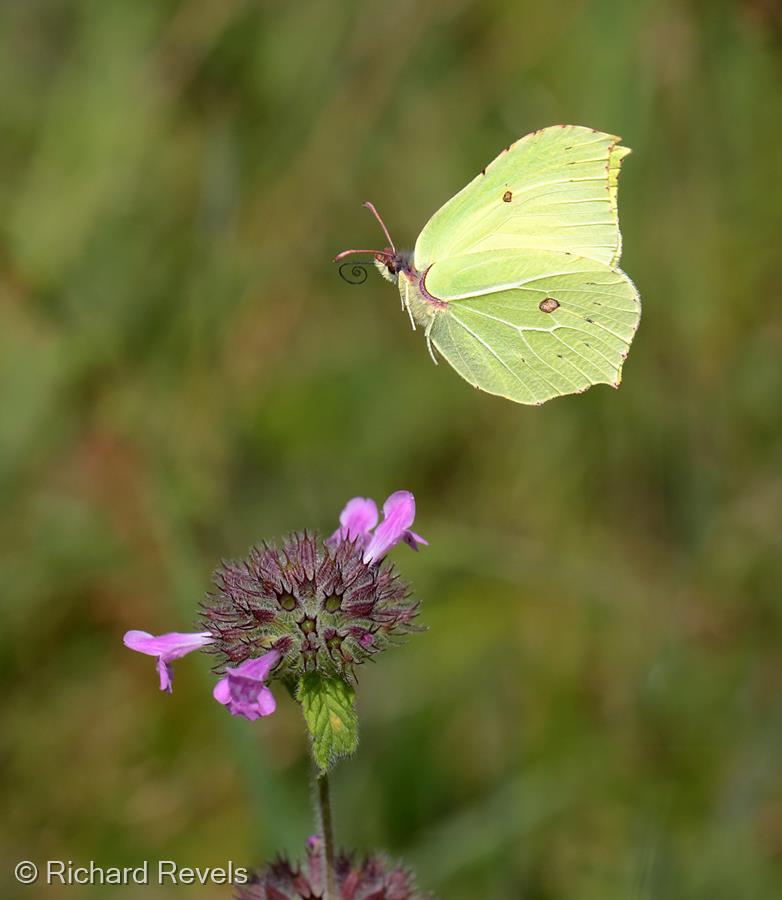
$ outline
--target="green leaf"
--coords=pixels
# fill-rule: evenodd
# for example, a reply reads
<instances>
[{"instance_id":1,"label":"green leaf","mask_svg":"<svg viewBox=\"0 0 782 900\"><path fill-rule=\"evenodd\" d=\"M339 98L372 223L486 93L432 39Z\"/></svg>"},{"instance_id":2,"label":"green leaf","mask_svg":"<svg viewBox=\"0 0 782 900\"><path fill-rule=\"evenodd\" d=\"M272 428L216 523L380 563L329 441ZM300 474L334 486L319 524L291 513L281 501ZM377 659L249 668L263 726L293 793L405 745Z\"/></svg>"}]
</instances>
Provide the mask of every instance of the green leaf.
<instances>
[{"instance_id":1,"label":"green leaf","mask_svg":"<svg viewBox=\"0 0 782 900\"><path fill-rule=\"evenodd\" d=\"M325 677L318 673L305 674L299 683L297 694L311 738L312 755L317 766L324 772L333 766L337 759L354 754L358 743L358 720L355 708L355 691L347 682L338 677Z\"/></svg>"}]
</instances>

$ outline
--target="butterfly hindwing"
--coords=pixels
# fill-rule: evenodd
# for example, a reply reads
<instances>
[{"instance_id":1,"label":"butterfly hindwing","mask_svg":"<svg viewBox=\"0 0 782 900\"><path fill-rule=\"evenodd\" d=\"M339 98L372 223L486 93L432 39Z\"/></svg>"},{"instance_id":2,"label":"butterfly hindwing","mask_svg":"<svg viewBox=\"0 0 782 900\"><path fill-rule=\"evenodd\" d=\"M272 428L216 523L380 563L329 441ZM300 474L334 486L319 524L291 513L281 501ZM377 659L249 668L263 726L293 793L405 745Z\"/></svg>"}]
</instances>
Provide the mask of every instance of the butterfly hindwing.
<instances>
[{"instance_id":1,"label":"butterfly hindwing","mask_svg":"<svg viewBox=\"0 0 782 900\"><path fill-rule=\"evenodd\" d=\"M580 392L596 383L620 384L621 369L640 318L640 304L636 288L624 273L591 259L541 250L528 255L491 251L473 255L474 267L462 266L462 278L453 278L462 296L449 298L448 307L434 318L428 335L436 350L469 382L482 390L525 404L538 404L557 396ZM488 278L496 285L489 292L474 284ZM465 256L447 261L458 269Z\"/></svg>"}]
</instances>

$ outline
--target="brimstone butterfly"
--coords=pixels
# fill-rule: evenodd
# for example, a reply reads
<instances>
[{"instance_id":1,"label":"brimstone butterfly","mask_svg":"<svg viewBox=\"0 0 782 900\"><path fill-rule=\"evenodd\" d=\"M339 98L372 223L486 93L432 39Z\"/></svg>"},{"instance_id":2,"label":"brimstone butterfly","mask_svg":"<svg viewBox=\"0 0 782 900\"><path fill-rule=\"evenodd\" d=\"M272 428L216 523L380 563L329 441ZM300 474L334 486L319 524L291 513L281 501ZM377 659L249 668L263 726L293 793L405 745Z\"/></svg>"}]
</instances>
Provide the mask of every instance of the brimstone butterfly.
<instances>
[{"instance_id":1,"label":"brimstone butterfly","mask_svg":"<svg viewBox=\"0 0 782 900\"><path fill-rule=\"evenodd\" d=\"M618 267L621 248L617 203L619 164L630 149L618 145L620 138L579 126L562 125L542 129L517 140L432 216L419 235L413 253L398 252L373 204L365 204L379 220L390 246L380 251L345 250L335 261L354 253L372 253L382 275L397 284L414 329L421 324L433 359L436 351L466 380L479 389L524 404L540 404L554 397L580 392L597 383L620 385L622 366L640 319L640 298L631 280Z\"/></svg>"}]
</instances>

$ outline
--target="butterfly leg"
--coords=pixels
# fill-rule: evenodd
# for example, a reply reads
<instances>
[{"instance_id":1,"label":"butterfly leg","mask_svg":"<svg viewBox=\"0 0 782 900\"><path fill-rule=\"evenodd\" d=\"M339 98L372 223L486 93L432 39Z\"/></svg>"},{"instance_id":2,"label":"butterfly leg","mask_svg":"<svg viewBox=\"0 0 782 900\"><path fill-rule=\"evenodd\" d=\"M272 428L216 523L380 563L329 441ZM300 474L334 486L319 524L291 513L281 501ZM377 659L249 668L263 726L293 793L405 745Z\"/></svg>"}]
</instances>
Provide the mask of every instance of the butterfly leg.
<instances>
[{"instance_id":1,"label":"butterfly leg","mask_svg":"<svg viewBox=\"0 0 782 900\"><path fill-rule=\"evenodd\" d=\"M413 332L416 330L416 324L410 307L409 296L409 283L406 277L404 283L405 289L403 301L403 306L407 311L411 324Z\"/></svg>"},{"instance_id":2,"label":"butterfly leg","mask_svg":"<svg viewBox=\"0 0 782 900\"><path fill-rule=\"evenodd\" d=\"M424 335L426 340L427 349L432 360L435 365L438 365L438 360L437 360L433 350L433 346L430 337L431 330L434 323L434 318L432 318L427 325L425 331Z\"/></svg>"}]
</instances>

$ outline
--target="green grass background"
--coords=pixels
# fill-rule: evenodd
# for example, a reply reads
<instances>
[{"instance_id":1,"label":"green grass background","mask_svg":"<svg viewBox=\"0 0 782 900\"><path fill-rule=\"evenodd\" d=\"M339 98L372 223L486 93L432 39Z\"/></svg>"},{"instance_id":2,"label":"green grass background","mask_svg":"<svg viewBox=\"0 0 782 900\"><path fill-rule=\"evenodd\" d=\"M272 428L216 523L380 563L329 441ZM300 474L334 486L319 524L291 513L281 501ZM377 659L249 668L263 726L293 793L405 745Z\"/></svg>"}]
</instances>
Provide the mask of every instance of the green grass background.
<instances>
[{"instance_id":1,"label":"green grass background","mask_svg":"<svg viewBox=\"0 0 782 900\"><path fill-rule=\"evenodd\" d=\"M306 746L298 711L278 688L279 714L256 724L231 719L212 699L208 658L180 661L173 698L158 694L153 664L121 647L125 629L189 630L216 561L295 527L331 529L346 498L410 488L418 498L417 528L432 544L416 557L400 547L395 559L421 595L428 630L362 673L360 753L334 773L336 824L343 845L382 846L414 863L422 883L446 900L771 900L782 895L782 521L782 256L782 17L772 0L357 2L214 0L28 0L0 5L0 569L2 708L0 728L0 893L8 898L221 898L226 888L16 888L9 870L21 858L127 865L166 857L185 865L247 864L299 846L309 832ZM390 286L373 277L360 288L342 283L330 261L336 250L381 240L361 201L375 201L400 245L411 246L426 218L511 140L560 121L619 133L634 151L624 166L620 195L625 267L642 291L644 317L618 392L605 387L531 409L474 392L445 365L434 368Z\"/></svg>"}]
</instances>

